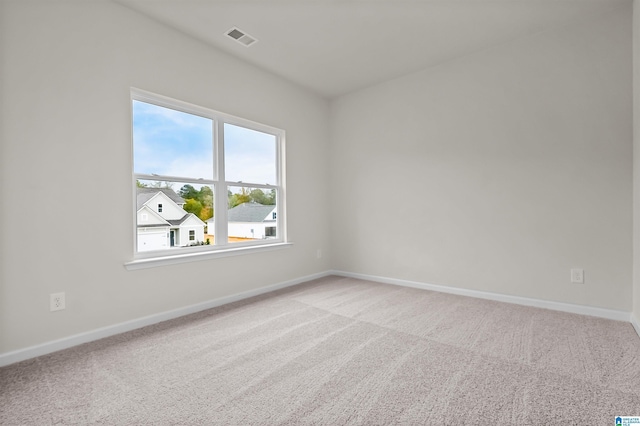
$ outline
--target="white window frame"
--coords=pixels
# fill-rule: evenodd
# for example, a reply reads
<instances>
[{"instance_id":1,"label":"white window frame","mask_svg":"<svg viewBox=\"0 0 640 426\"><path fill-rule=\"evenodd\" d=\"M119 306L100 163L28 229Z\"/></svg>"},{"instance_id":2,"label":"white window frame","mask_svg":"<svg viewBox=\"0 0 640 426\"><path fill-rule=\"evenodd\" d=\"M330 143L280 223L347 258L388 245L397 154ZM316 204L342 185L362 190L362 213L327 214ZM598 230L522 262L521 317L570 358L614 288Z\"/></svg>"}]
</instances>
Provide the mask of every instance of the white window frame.
<instances>
[{"instance_id":1,"label":"white window frame","mask_svg":"<svg viewBox=\"0 0 640 426\"><path fill-rule=\"evenodd\" d=\"M132 87L130 102L133 212L133 260L125 263L126 269L135 269L221 257L231 256L259 251L284 248L291 245L287 240L285 173L284 169L285 141L285 134L284 130L188 103ZM200 179L135 173L133 157L133 101L139 101L211 119L213 124L213 179ZM214 244L190 247L183 247L178 250L161 250L137 252L137 199L136 184L137 180L147 180L210 185L214 193ZM230 124L273 135L276 139L276 184L265 184L249 182L232 182L224 180L224 124ZM276 191L276 221L277 237L273 239L229 243L227 215L228 207L228 187L242 186Z\"/></svg>"}]
</instances>

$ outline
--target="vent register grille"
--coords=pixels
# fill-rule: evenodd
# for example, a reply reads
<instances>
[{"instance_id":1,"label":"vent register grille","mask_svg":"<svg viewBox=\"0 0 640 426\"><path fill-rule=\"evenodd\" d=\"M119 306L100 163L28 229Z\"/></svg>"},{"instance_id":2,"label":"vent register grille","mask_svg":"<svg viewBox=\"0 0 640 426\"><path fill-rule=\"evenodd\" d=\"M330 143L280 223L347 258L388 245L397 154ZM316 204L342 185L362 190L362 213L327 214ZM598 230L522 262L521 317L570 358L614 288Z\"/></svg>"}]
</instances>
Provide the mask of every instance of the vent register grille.
<instances>
[{"instance_id":1,"label":"vent register grille","mask_svg":"<svg viewBox=\"0 0 640 426\"><path fill-rule=\"evenodd\" d=\"M245 32L235 27L226 32L225 35L246 47L253 45L258 40Z\"/></svg>"}]
</instances>

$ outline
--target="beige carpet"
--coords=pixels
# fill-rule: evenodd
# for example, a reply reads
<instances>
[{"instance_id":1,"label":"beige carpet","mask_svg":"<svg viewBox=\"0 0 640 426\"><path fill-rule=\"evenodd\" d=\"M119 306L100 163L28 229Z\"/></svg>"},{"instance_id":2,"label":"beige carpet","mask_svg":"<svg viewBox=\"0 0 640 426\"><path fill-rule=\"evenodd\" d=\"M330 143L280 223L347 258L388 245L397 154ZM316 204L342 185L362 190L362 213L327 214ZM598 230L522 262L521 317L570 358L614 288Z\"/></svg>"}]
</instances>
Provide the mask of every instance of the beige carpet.
<instances>
[{"instance_id":1,"label":"beige carpet","mask_svg":"<svg viewBox=\"0 0 640 426\"><path fill-rule=\"evenodd\" d=\"M0 425L98 424L113 425L277 425L281 424L322 425L360 424L365 425L613 425L616 415L640 415L640 340L630 324L601 319L338 277L328 277L291 288L34 359L0 369Z\"/></svg>"}]
</instances>

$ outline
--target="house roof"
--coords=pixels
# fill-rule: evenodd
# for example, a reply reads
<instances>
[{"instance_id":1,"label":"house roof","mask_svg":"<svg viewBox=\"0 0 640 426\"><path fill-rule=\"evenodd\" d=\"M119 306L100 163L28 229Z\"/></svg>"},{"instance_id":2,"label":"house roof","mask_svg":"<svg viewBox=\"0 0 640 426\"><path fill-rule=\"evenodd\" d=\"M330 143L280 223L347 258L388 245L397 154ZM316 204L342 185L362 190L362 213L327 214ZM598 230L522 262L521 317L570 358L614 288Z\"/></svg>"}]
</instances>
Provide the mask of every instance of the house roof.
<instances>
[{"instance_id":1,"label":"house roof","mask_svg":"<svg viewBox=\"0 0 640 426\"><path fill-rule=\"evenodd\" d=\"M184 222L190 217L191 213L186 213L182 218L175 220L167 220L170 224L176 226L181 224Z\"/></svg>"},{"instance_id":2,"label":"house roof","mask_svg":"<svg viewBox=\"0 0 640 426\"><path fill-rule=\"evenodd\" d=\"M268 214L275 209L276 205L265 205L253 202L241 204L233 208L228 211L228 222L264 222Z\"/></svg>"},{"instance_id":3,"label":"house roof","mask_svg":"<svg viewBox=\"0 0 640 426\"><path fill-rule=\"evenodd\" d=\"M171 189L169 188L152 188L142 187L144 188L137 187L137 208L138 210L147 202L154 196L159 192L161 192L171 199L174 202L179 205L184 205L186 201L182 198Z\"/></svg>"}]
</instances>

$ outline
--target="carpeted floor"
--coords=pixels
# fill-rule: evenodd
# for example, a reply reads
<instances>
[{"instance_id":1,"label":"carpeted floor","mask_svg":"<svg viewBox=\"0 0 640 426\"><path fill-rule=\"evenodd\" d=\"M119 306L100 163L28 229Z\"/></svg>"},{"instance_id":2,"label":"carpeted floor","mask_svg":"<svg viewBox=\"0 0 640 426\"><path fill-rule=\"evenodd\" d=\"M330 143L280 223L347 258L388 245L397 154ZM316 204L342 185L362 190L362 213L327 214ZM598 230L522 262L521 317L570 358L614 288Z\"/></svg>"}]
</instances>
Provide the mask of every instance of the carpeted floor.
<instances>
[{"instance_id":1,"label":"carpeted floor","mask_svg":"<svg viewBox=\"0 0 640 426\"><path fill-rule=\"evenodd\" d=\"M351 424L374 425L613 425L616 415L640 415L640 340L630 324L608 320L339 277L326 278L5 367L0 369L0 425L98 424L113 425L336 425Z\"/></svg>"}]
</instances>

